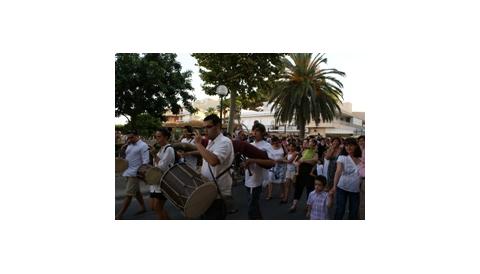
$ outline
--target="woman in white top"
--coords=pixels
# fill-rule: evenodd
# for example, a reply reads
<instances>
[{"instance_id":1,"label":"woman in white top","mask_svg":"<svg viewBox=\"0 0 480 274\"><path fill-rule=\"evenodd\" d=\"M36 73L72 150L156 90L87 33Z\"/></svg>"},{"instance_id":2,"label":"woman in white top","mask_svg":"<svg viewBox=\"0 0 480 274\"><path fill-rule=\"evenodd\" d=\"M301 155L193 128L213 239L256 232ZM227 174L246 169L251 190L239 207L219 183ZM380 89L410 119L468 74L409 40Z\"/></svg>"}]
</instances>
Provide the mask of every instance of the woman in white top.
<instances>
[{"instance_id":1,"label":"woman in white top","mask_svg":"<svg viewBox=\"0 0 480 274\"><path fill-rule=\"evenodd\" d=\"M287 203L288 201L288 197L290 188L295 176L296 172L296 167L294 163L298 155L298 153L296 147L294 143L290 143L288 146L288 152L287 157L285 162L287 163L285 179L284 188L283 198L280 203Z\"/></svg>"},{"instance_id":2,"label":"woman in white top","mask_svg":"<svg viewBox=\"0 0 480 274\"><path fill-rule=\"evenodd\" d=\"M266 199L269 200L272 198L273 183L278 184L283 184L285 180L286 167L285 162L285 152L281 144L280 139L276 136L272 136L272 146L273 150L272 153L273 158L270 158L276 162L275 166L269 170L269 176L267 182L267 195ZM279 198L283 200L283 192L282 190Z\"/></svg>"},{"instance_id":3,"label":"woman in white top","mask_svg":"<svg viewBox=\"0 0 480 274\"><path fill-rule=\"evenodd\" d=\"M175 162L175 152L173 148L168 144L168 140L170 137L170 132L165 128L160 128L155 135L157 142L160 146L160 148L154 160L154 166L159 168L162 172L166 172ZM167 213L164 209L164 205L166 201L166 197L162 193L159 185L150 185L150 189L151 207L156 213L159 219L170 219Z\"/></svg>"},{"instance_id":4,"label":"woman in white top","mask_svg":"<svg viewBox=\"0 0 480 274\"><path fill-rule=\"evenodd\" d=\"M348 156L340 155L337 160L337 165L334 180L334 184L330 192L331 194L335 194L335 219L339 220L343 219L345 211L347 200L349 204L349 210L348 219L352 220L357 219L358 215L360 193L360 182L359 167L361 163L361 158L362 154L360 148L355 139L349 138L345 141L345 145Z\"/></svg>"}]
</instances>

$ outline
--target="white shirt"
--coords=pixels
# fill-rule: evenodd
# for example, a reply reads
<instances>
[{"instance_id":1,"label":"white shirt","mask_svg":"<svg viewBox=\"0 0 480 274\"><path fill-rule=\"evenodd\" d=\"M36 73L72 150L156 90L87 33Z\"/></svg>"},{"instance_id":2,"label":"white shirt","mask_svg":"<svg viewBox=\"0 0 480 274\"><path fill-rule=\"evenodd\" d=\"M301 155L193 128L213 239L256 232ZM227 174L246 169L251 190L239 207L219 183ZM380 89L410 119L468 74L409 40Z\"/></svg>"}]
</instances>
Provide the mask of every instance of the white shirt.
<instances>
[{"instance_id":1,"label":"white shirt","mask_svg":"<svg viewBox=\"0 0 480 274\"><path fill-rule=\"evenodd\" d=\"M185 163L191 167L192 169L196 170L197 162L197 158L196 156L188 155L184 157L185 161ZM183 138L180 142L183 143L195 144L193 137L192 139Z\"/></svg>"},{"instance_id":2,"label":"white shirt","mask_svg":"<svg viewBox=\"0 0 480 274\"><path fill-rule=\"evenodd\" d=\"M318 176L322 175L326 177L326 175L324 167L322 164L318 164L317 162L316 168L317 172L317 176Z\"/></svg>"},{"instance_id":3,"label":"white shirt","mask_svg":"<svg viewBox=\"0 0 480 274\"><path fill-rule=\"evenodd\" d=\"M165 172L174 164L175 160L175 153L173 147L170 146L165 149L165 147L169 145L168 143L167 145L160 147L160 149L156 156L160 159L159 160L156 164L154 160L154 166L159 168L162 172ZM150 185L150 192L154 192L161 193L160 186L158 185Z\"/></svg>"},{"instance_id":4,"label":"white shirt","mask_svg":"<svg viewBox=\"0 0 480 274\"><path fill-rule=\"evenodd\" d=\"M250 188L261 186L265 180L268 180L268 169L263 168L255 164L250 164L249 167L252 173L252 176L250 176L248 170L245 170L245 186ZM263 140L251 144L262 150L267 152L268 157L273 160L274 154L273 147L267 142Z\"/></svg>"},{"instance_id":5,"label":"white shirt","mask_svg":"<svg viewBox=\"0 0 480 274\"><path fill-rule=\"evenodd\" d=\"M216 155L219 160L219 164L215 166L210 166L213 174L216 178L221 173L226 170L230 168L233 162L234 158L234 154L233 145L230 139L226 137L220 133L214 140L210 140L206 148L209 151ZM229 170L217 179L217 181L220 191L222 195L231 196L232 179ZM209 170L209 165L207 161L203 159L201 171L201 175L205 177L213 182L213 179Z\"/></svg>"},{"instance_id":6,"label":"white shirt","mask_svg":"<svg viewBox=\"0 0 480 274\"><path fill-rule=\"evenodd\" d=\"M137 172L139 168L142 164L149 164L149 149L148 145L141 140L139 140L135 143L129 144L126 150L126 158L125 158L128 162L128 168L124 171L122 175L126 177L137 177Z\"/></svg>"},{"instance_id":7,"label":"white shirt","mask_svg":"<svg viewBox=\"0 0 480 274\"><path fill-rule=\"evenodd\" d=\"M337 160L337 164L340 163L343 165L343 171L339 180L337 187L350 192L359 192L360 177L359 172L359 168L351 158L350 156L340 155Z\"/></svg>"}]
</instances>

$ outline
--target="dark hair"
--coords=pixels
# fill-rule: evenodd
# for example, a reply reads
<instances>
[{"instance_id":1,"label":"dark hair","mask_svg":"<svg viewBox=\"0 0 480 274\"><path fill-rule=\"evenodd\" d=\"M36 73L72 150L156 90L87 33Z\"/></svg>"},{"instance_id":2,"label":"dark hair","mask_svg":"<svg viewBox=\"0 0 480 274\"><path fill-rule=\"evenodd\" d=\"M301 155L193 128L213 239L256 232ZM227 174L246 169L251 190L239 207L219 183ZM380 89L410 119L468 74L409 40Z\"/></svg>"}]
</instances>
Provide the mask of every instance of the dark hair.
<instances>
[{"instance_id":1,"label":"dark hair","mask_svg":"<svg viewBox=\"0 0 480 274\"><path fill-rule=\"evenodd\" d=\"M332 139L331 140L332 144L335 140L338 140L341 145L342 143L342 141L340 137L335 137Z\"/></svg>"},{"instance_id":2,"label":"dark hair","mask_svg":"<svg viewBox=\"0 0 480 274\"><path fill-rule=\"evenodd\" d=\"M193 129L192 126L188 125L187 125L183 127L185 128L183 129L186 129L188 133L193 133Z\"/></svg>"},{"instance_id":3,"label":"dark hair","mask_svg":"<svg viewBox=\"0 0 480 274\"><path fill-rule=\"evenodd\" d=\"M272 136L271 141L272 143L280 141L280 139L276 136L274 136L276 135Z\"/></svg>"},{"instance_id":4,"label":"dark hair","mask_svg":"<svg viewBox=\"0 0 480 274\"><path fill-rule=\"evenodd\" d=\"M365 140L365 136L363 135L362 135L358 137L357 140L358 141L361 139Z\"/></svg>"},{"instance_id":5,"label":"dark hair","mask_svg":"<svg viewBox=\"0 0 480 274\"><path fill-rule=\"evenodd\" d=\"M135 129L129 131L128 130L127 135L133 135L138 136L138 131Z\"/></svg>"},{"instance_id":6,"label":"dark hair","mask_svg":"<svg viewBox=\"0 0 480 274\"><path fill-rule=\"evenodd\" d=\"M161 133L165 138L166 136L168 140L169 139L171 135L170 131L166 128L159 128L157 131Z\"/></svg>"},{"instance_id":7,"label":"dark hair","mask_svg":"<svg viewBox=\"0 0 480 274\"><path fill-rule=\"evenodd\" d=\"M327 180L325 176L321 175L319 175L315 177L315 181L320 181L324 187L327 183Z\"/></svg>"},{"instance_id":8,"label":"dark hair","mask_svg":"<svg viewBox=\"0 0 480 274\"><path fill-rule=\"evenodd\" d=\"M360 157L362 156L362 152L356 140L357 139L351 138L347 138L344 143L345 146L350 145L354 145L356 146L353 155L354 153L354 157Z\"/></svg>"},{"instance_id":9,"label":"dark hair","mask_svg":"<svg viewBox=\"0 0 480 274\"><path fill-rule=\"evenodd\" d=\"M219 117L215 114L211 114L207 116L206 116L203 121L210 121L208 120L212 121L212 124L216 126L217 125L221 124L221 121Z\"/></svg>"},{"instance_id":10,"label":"dark hair","mask_svg":"<svg viewBox=\"0 0 480 274\"><path fill-rule=\"evenodd\" d=\"M266 129L264 125L258 122L259 123L255 123L252 128L252 131L259 130L264 136L266 132Z\"/></svg>"}]
</instances>

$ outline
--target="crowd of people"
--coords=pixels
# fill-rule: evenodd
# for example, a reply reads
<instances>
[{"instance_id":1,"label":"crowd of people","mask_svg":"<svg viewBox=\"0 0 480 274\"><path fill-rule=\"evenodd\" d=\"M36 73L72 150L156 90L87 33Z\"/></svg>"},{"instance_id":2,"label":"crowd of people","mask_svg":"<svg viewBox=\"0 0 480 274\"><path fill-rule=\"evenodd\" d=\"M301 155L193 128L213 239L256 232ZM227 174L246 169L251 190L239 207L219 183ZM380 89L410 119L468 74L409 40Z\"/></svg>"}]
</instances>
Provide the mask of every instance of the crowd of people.
<instances>
[{"instance_id":1,"label":"crowd of people","mask_svg":"<svg viewBox=\"0 0 480 274\"><path fill-rule=\"evenodd\" d=\"M339 220L347 218L352 220L365 218L365 136L354 138L325 138L318 135L301 139L292 135L282 137L268 134L263 124L255 122L250 133L239 129L231 136L222 132L221 119L213 113L204 119L205 132L202 134L188 126L185 127L180 142L194 145L196 150L186 152L174 150L169 143L171 132L164 127L155 132L156 143L154 147L146 145L135 131L127 133L128 142L122 148L124 158L129 162L129 168L122 174L127 178L126 197L123 205L116 218L120 220L135 196L141 205L141 213L145 211L145 205L139 193L139 181L136 177L136 171L141 165L149 162L164 171L178 162L184 162L202 176L217 184L218 194L215 200L203 215L201 219L225 219L228 213L227 201L232 199L232 174L241 170L247 196L248 212L248 219L263 219L260 199L272 200L273 188L279 188L280 204L290 203L288 213L304 209L306 218L314 220L334 219ZM265 152L269 159L241 158L239 165L231 165L238 159L234 152L232 140L246 141ZM157 214L159 219L169 219L163 207L167 200L158 186L150 186L151 207ZM304 194L306 199L306 208L298 209L299 201ZM293 199L289 201L292 185L293 187Z\"/></svg>"}]
</instances>

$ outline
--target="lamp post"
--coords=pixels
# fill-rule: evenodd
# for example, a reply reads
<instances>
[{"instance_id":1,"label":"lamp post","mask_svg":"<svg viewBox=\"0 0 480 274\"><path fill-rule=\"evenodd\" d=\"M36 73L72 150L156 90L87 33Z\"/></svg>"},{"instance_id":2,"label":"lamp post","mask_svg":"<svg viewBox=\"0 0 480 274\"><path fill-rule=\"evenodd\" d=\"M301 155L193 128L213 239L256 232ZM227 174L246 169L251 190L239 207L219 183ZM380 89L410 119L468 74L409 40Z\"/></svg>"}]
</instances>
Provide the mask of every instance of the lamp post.
<instances>
[{"instance_id":1,"label":"lamp post","mask_svg":"<svg viewBox=\"0 0 480 274\"><path fill-rule=\"evenodd\" d=\"M223 117L222 119L223 111L223 98L228 92L227 86L221 85L217 87L216 92L220 97L221 101L220 112L220 118L223 124Z\"/></svg>"}]
</instances>

